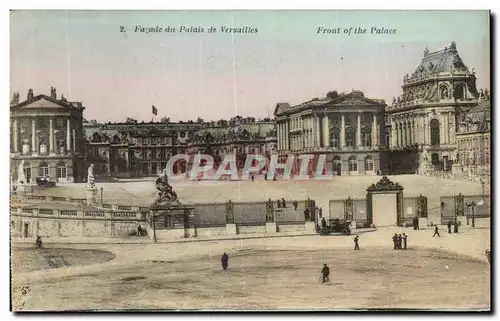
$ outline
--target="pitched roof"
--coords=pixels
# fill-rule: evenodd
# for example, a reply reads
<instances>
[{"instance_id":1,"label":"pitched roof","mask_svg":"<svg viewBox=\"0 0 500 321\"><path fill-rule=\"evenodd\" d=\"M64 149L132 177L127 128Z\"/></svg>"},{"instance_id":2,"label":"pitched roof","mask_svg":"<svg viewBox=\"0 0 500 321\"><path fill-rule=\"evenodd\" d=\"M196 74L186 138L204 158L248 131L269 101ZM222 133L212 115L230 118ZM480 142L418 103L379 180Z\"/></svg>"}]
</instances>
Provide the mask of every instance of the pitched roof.
<instances>
[{"instance_id":1,"label":"pitched roof","mask_svg":"<svg viewBox=\"0 0 500 321\"><path fill-rule=\"evenodd\" d=\"M467 72L468 69L463 62L458 53L455 42L452 42L450 46L432 53L428 53L427 48L424 52L424 56L420 63L411 76L410 79L418 77L428 76L445 72L451 72L456 71Z\"/></svg>"},{"instance_id":2,"label":"pitched roof","mask_svg":"<svg viewBox=\"0 0 500 321\"><path fill-rule=\"evenodd\" d=\"M281 114L285 112L298 110L308 108L320 107L341 108L348 108L352 106L356 107L362 105L364 106L369 105L385 107L386 105L384 100L372 99L365 97L363 92L358 90L354 90L350 93L331 96L327 94L327 97L321 98L315 98L309 101L293 106L291 106L287 103L278 103L274 114L277 115Z\"/></svg>"},{"instance_id":3,"label":"pitched roof","mask_svg":"<svg viewBox=\"0 0 500 321\"><path fill-rule=\"evenodd\" d=\"M10 110L17 110L22 108L28 106L28 108L66 108L70 109L75 108L83 110L84 109L83 105L79 102L71 102L64 100L59 100L43 94L40 94L17 104L10 106ZM42 101L48 102L50 104L33 104Z\"/></svg>"}]
</instances>

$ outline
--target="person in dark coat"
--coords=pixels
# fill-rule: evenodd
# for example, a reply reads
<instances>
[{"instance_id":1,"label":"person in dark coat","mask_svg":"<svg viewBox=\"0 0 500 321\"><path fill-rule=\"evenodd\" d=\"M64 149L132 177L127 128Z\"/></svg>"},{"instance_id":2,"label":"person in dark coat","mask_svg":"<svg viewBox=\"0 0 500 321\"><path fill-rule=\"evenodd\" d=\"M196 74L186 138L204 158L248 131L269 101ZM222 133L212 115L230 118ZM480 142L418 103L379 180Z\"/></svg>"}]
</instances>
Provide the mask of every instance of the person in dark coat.
<instances>
[{"instance_id":1,"label":"person in dark coat","mask_svg":"<svg viewBox=\"0 0 500 321\"><path fill-rule=\"evenodd\" d=\"M329 281L329 276L330 270L328 266L326 265L328 264L324 264L324 266L321 272L322 274L322 284Z\"/></svg>"},{"instance_id":2,"label":"person in dark coat","mask_svg":"<svg viewBox=\"0 0 500 321\"><path fill-rule=\"evenodd\" d=\"M395 233L392 238L392 239L394 246L394 250L398 249L397 248L397 234Z\"/></svg>"},{"instance_id":3,"label":"person in dark coat","mask_svg":"<svg viewBox=\"0 0 500 321\"><path fill-rule=\"evenodd\" d=\"M402 237L403 241L403 249L405 249L406 251L407 247L407 236L404 232Z\"/></svg>"},{"instance_id":4,"label":"person in dark coat","mask_svg":"<svg viewBox=\"0 0 500 321\"><path fill-rule=\"evenodd\" d=\"M286 208L286 202L284 198L280 199L282 200L282 208Z\"/></svg>"},{"instance_id":5,"label":"person in dark coat","mask_svg":"<svg viewBox=\"0 0 500 321\"><path fill-rule=\"evenodd\" d=\"M402 249L402 236L400 233L397 237L397 247L398 249Z\"/></svg>"},{"instance_id":6,"label":"person in dark coat","mask_svg":"<svg viewBox=\"0 0 500 321\"><path fill-rule=\"evenodd\" d=\"M447 225L448 229L448 233L451 234L452 233L451 230L452 223L451 220L450 220Z\"/></svg>"},{"instance_id":7,"label":"person in dark coat","mask_svg":"<svg viewBox=\"0 0 500 321\"><path fill-rule=\"evenodd\" d=\"M454 233L458 233L458 221L455 220L454 223Z\"/></svg>"},{"instance_id":8,"label":"person in dark coat","mask_svg":"<svg viewBox=\"0 0 500 321\"><path fill-rule=\"evenodd\" d=\"M224 252L222 257L221 260L223 270L227 270L228 266L228 264L229 256Z\"/></svg>"},{"instance_id":9,"label":"person in dark coat","mask_svg":"<svg viewBox=\"0 0 500 321\"><path fill-rule=\"evenodd\" d=\"M419 222L418 217L415 217L416 225L416 230L419 230Z\"/></svg>"},{"instance_id":10,"label":"person in dark coat","mask_svg":"<svg viewBox=\"0 0 500 321\"><path fill-rule=\"evenodd\" d=\"M255 179L253 174L251 177L252 182L254 182L254 178Z\"/></svg>"},{"instance_id":11,"label":"person in dark coat","mask_svg":"<svg viewBox=\"0 0 500 321\"><path fill-rule=\"evenodd\" d=\"M324 229L328 226L327 225L325 218L322 218L321 223L322 228Z\"/></svg>"},{"instance_id":12,"label":"person in dark coat","mask_svg":"<svg viewBox=\"0 0 500 321\"><path fill-rule=\"evenodd\" d=\"M268 179L267 174L267 172L264 176L265 181L269 180Z\"/></svg>"},{"instance_id":13,"label":"person in dark coat","mask_svg":"<svg viewBox=\"0 0 500 321\"><path fill-rule=\"evenodd\" d=\"M359 240L359 236L357 234L354 239L355 246L354 250L360 250L359 243L358 244Z\"/></svg>"},{"instance_id":14,"label":"person in dark coat","mask_svg":"<svg viewBox=\"0 0 500 321\"><path fill-rule=\"evenodd\" d=\"M296 211L298 206L298 202L296 201L293 202L294 210Z\"/></svg>"},{"instance_id":15,"label":"person in dark coat","mask_svg":"<svg viewBox=\"0 0 500 321\"><path fill-rule=\"evenodd\" d=\"M437 237L440 237L439 230L437 225L435 225L435 227L433 236L434 238L437 234Z\"/></svg>"}]
</instances>

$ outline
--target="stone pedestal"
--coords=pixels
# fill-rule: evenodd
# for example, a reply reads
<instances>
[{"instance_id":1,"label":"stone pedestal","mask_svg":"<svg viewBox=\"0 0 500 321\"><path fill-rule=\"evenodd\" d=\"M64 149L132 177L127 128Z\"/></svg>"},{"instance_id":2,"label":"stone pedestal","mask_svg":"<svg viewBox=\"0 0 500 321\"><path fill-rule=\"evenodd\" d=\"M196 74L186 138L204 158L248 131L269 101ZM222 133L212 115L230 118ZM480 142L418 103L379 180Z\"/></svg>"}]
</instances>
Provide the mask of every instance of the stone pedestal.
<instances>
[{"instance_id":1,"label":"stone pedestal","mask_svg":"<svg viewBox=\"0 0 500 321\"><path fill-rule=\"evenodd\" d=\"M305 224L305 231L308 232L316 232L316 226L315 222L310 221L306 221Z\"/></svg>"},{"instance_id":2,"label":"stone pedestal","mask_svg":"<svg viewBox=\"0 0 500 321\"><path fill-rule=\"evenodd\" d=\"M428 224L428 218L423 217L419 217L418 220L419 225L419 229L423 229L427 228Z\"/></svg>"},{"instance_id":3,"label":"stone pedestal","mask_svg":"<svg viewBox=\"0 0 500 321\"><path fill-rule=\"evenodd\" d=\"M225 233L227 235L236 235L237 233L236 224L226 224Z\"/></svg>"},{"instance_id":4,"label":"stone pedestal","mask_svg":"<svg viewBox=\"0 0 500 321\"><path fill-rule=\"evenodd\" d=\"M87 201L87 205L96 205L97 203L96 197L97 193L97 188L88 186L87 189L87 193L86 197Z\"/></svg>"},{"instance_id":5,"label":"stone pedestal","mask_svg":"<svg viewBox=\"0 0 500 321\"><path fill-rule=\"evenodd\" d=\"M277 233L277 227L276 223L272 222L267 222L266 225L266 233L269 234Z\"/></svg>"},{"instance_id":6,"label":"stone pedestal","mask_svg":"<svg viewBox=\"0 0 500 321\"><path fill-rule=\"evenodd\" d=\"M194 226L194 208L184 206L179 203L168 204L154 205L150 207L150 212L148 220L148 235L154 240L159 241L173 239L178 239L192 237L196 237L196 232Z\"/></svg>"}]
</instances>

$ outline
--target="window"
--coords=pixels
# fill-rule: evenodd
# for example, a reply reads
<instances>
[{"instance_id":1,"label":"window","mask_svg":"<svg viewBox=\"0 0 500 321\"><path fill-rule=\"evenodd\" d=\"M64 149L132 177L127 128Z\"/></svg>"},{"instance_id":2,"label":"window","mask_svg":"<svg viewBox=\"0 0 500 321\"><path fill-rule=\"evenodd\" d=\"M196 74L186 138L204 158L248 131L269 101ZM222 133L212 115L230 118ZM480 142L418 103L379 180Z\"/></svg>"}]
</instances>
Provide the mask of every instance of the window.
<instances>
[{"instance_id":1,"label":"window","mask_svg":"<svg viewBox=\"0 0 500 321\"><path fill-rule=\"evenodd\" d=\"M454 98L457 99L465 99L465 89L463 84L459 84L455 86L454 93Z\"/></svg>"},{"instance_id":2,"label":"window","mask_svg":"<svg viewBox=\"0 0 500 321\"><path fill-rule=\"evenodd\" d=\"M67 178L67 168L65 163L63 162L58 164L56 174L57 178Z\"/></svg>"},{"instance_id":3,"label":"window","mask_svg":"<svg viewBox=\"0 0 500 321\"><path fill-rule=\"evenodd\" d=\"M374 162L372 157L371 156L367 156L365 159L365 171L374 171Z\"/></svg>"},{"instance_id":4,"label":"window","mask_svg":"<svg viewBox=\"0 0 500 321\"><path fill-rule=\"evenodd\" d=\"M431 145L439 145L440 143L440 125L438 120L437 119L433 119L430 123L430 131L431 141Z\"/></svg>"},{"instance_id":5,"label":"window","mask_svg":"<svg viewBox=\"0 0 500 321\"><path fill-rule=\"evenodd\" d=\"M350 156L348 160L349 168L349 172L357 172L358 170L358 161L356 156Z\"/></svg>"},{"instance_id":6,"label":"window","mask_svg":"<svg viewBox=\"0 0 500 321\"><path fill-rule=\"evenodd\" d=\"M153 137L151 138L152 144L153 145L159 144L158 143L158 137Z\"/></svg>"},{"instance_id":7,"label":"window","mask_svg":"<svg viewBox=\"0 0 500 321\"><path fill-rule=\"evenodd\" d=\"M149 139L147 138L143 138L143 145L148 145L149 143Z\"/></svg>"},{"instance_id":8,"label":"window","mask_svg":"<svg viewBox=\"0 0 500 321\"><path fill-rule=\"evenodd\" d=\"M438 165L439 163L439 154L437 153L433 153L431 156L431 161L432 165Z\"/></svg>"},{"instance_id":9,"label":"window","mask_svg":"<svg viewBox=\"0 0 500 321\"><path fill-rule=\"evenodd\" d=\"M44 177L48 177L49 175L49 168L47 164L45 163L41 163L39 169L39 176Z\"/></svg>"}]
</instances>

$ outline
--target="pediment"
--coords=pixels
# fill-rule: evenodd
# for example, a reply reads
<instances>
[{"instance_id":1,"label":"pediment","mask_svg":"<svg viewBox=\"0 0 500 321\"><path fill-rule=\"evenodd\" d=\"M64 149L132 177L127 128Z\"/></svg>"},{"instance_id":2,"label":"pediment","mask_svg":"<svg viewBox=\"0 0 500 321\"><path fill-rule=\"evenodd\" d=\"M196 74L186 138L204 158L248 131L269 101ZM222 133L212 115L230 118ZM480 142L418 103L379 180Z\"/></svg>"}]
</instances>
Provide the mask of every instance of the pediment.
<instances>
[{"instance_id":1,"label":"pediment","mask_svg":"<svg viewBox=\"0 0 500 321\"><path fill-rule=\"evenodd\" d=\"M11 106L11 110L15 110L20 111L18 110L37 109L68 109L72 107L66 102L57 100L44 95L39 95L29 100L22 102L19 104Z\"/></svg>"},{"instance_id":2,"label":"pediment","mask_svg":"<svg viewBox=\"0 0 500 321\"><path fill-rule=\"evenodd\" d=\"M364 97L356 95L349 94L340 97L326 104L326 107L337 107L360 106L370 106L378 107L384 104L380 103L382 102L377 101Z\"/></svg>"}]
</instances>

